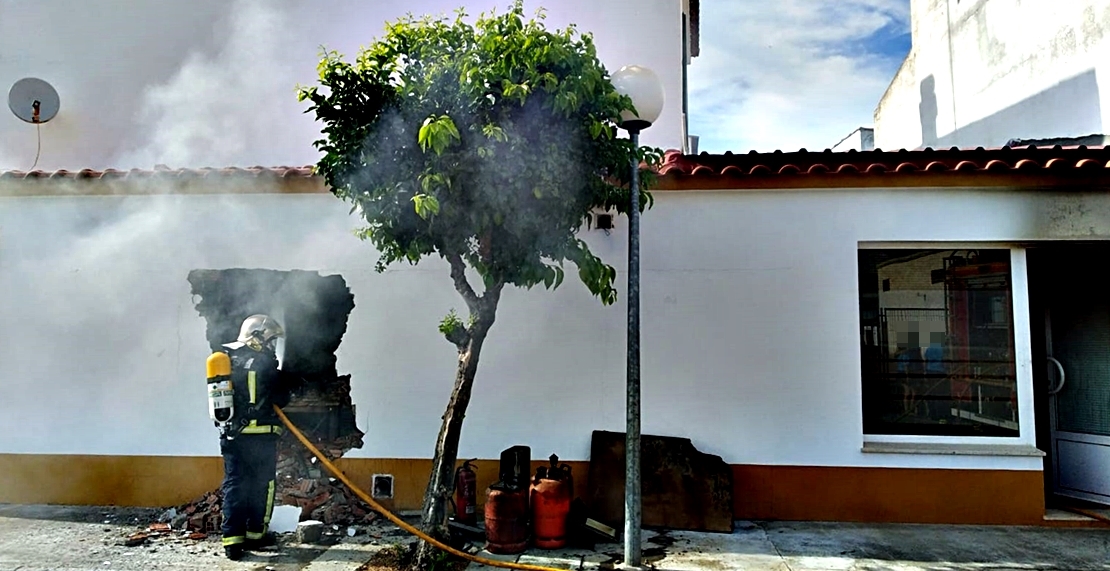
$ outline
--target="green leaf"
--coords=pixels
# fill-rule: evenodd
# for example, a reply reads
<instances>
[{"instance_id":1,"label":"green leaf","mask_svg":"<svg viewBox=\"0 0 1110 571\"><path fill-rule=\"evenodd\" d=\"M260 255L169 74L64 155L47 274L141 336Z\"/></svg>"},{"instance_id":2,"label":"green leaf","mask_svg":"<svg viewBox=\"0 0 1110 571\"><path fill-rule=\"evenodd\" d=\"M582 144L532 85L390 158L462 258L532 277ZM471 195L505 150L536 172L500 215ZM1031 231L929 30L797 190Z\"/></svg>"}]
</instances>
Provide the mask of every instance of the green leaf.
<instances>
[{"instance_id":1,"label":"green leaf","mask_svg":"<svg viewBox=\"0 0 1110 571\"><path fill-rule=\"evenodd\" d=\"M423 219L427 219L431 216L439 214L440 210L440 205L438 200L435 196L424 194L417 194L412 197L416 213Z\"/></svg>"},{"instance_id":2,"label":"green leaf","mask_svg":"<svg viewBox=\"0 0 1110 571\"><path fill-rule=\"evenodd\" d=\"M483 134L488 138L494 139L499 142L506 142L508 139L507 135L502 127L492 124L483 125Z\"/></svg>"},{"instance_id":3,"label":"green leaf","mask_svg":"<svg viewBox=\"0 0 1110 571\"><path fill-rule=\"evenodd\" d=\"M441 155L452 143L452 139L458 141L462 139L457 128L449 116L444 115L437 118L429 117L424 121L418 133L418 144L425 153L430 147L436 155Z\"/></svg>"},{"instance_id":4,"label":"green leaf","mask_svg":"<svg viewBox=\"0 0 1110 571\"><path fill-rule=\"evenodd\" d=\"M425 120L418 133L418 143L423 151L427 151L431 143L431 133L434 128L434 119L430 117Z\"/></svg>"}]
</instances>

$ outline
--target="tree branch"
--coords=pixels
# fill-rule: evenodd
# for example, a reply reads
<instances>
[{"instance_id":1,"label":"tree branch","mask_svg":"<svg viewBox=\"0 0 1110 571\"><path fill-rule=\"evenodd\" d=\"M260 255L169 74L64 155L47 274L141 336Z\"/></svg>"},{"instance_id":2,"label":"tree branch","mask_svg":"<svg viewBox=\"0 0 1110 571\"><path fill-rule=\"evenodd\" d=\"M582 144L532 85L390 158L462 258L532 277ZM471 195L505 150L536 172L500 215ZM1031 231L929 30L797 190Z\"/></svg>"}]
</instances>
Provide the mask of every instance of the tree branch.
<instances>
[{"instance_id":1,"label":"tree branch","mask_svg":"<svg viewBox=\"0 0 1110 571\"><path fill-rule=\"evenodd\" d=\"M499 301L500 296L503 289L506 284L503 280L499 280L485 292L481 298L482 302L486 303L489 308L495 310Z\"/></svg>"},{"instance_id":2,"label":"tree branch","mask_svg":"<svg viewBox=\"0 0 1110 571\"><path fill-rule=\"evenodd\" d=\"M456 289L466 302L471 314L478 315L481 301L469 283L465 274L466 265L459 254L450 254L445 257L451 265L451 276L454 282Z\"/></svg>"}]
</instances>

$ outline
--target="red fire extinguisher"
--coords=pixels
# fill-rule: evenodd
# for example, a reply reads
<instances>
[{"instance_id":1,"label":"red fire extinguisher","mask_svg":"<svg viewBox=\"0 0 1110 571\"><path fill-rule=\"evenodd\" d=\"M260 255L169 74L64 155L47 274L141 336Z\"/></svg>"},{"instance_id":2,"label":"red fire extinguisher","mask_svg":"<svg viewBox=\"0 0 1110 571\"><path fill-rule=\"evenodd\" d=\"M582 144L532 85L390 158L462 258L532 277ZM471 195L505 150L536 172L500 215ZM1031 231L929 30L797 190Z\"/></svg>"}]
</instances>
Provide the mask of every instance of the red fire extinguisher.
<instances>
[{"instance_id":1,"label":"red fire extinguisher","mask_svg":"<svg viewBox=\"0 0 1110 571\"><path fill-rule=\"evenodd\" d=\"M470 463L475 460L465 461L456 471L455 499L456 517L458 522L469 525L476 525L477 520L476 513L477 498L476 481L476 473Z\"/></svg>"}]
</instances>

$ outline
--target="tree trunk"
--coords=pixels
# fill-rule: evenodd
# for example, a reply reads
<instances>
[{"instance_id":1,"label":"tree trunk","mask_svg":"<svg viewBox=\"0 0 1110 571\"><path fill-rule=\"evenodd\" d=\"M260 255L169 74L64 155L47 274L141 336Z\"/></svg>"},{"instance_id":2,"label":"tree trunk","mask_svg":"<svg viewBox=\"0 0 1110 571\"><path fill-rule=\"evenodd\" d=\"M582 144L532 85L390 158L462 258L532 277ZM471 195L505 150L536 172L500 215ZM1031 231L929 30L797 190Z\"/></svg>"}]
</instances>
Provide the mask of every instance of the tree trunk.
<instances>
[{"instance_id":1,"label":"tree trunk","mask_svg":"<svg viewBox=\"0 0 1110 571\"><path fill-rule=\"evenodd\" d=\"M474 328L466 345L460 349L457 373L454 388L444 416L437 440L429 482L425 492L422 513L422 530L433 538L445 542L450 538L447 526L447 505L451 500L454 489L455 468L464 417L469 401L482 346L492 321L492 310L489 316L480 316L478 321L484 325ZM414 570L427 571L431 569L439 550L427 542L421 542L412 565Z\"/></svg>"}]
</instances>

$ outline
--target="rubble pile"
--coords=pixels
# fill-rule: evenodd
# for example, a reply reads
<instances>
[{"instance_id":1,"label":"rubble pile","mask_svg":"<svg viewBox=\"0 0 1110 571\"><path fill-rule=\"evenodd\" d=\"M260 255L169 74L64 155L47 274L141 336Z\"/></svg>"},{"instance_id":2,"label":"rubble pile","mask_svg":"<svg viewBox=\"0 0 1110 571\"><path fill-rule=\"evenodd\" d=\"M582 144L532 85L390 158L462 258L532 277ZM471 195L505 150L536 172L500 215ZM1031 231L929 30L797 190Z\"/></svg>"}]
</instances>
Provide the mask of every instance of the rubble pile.
<instances>
[{"instance_id":1,"label":"rubble pile","mask_svg":"<svg viewBox=\"0 0 1110 571\"><path fill-rule=\"evenodd\" d=\"M279 438L275 504L301 507L300 521L317 520L329 525L355 525L373 522L377 516L371 508L332 477L312 453L289 431ZM339 376L325 383L315 383L294 398L284 410L289 417L329 461L335 461L350 450L362 447L364 433L355 426L350 394L350 376ZM218 488L185 505L176 507L173 528L202 533L219 533L222 516L222 493Z\"/></svg>"},{"instance_id":2,"label":"rubble pile","mask_svg":"<svg viewBox=\"0 0 1110 571\"><path fill-rule=\"evenodd\" d=\"M174 514L170 523L173 529L202 534L219 534L222 521L222 503L223 495L220 489L205 494L200 498L190 503L170 509L170 513Z\"/></svg>"},{"instance_id":3,"label":"rubble pile","mask_svg":"<svg viewBox=\"0 0 1110 571\"><path fill-rule=\"evenodd\" d=\"M278 500L281 505L293 505L301 508L301 521L316 520L328 525L354 525L371 523L377 519L377 514L360 499L344 488L342 482L329 478L315 480L303 479L294 486L283 487Z\"/></svg>"}]
</instances>

